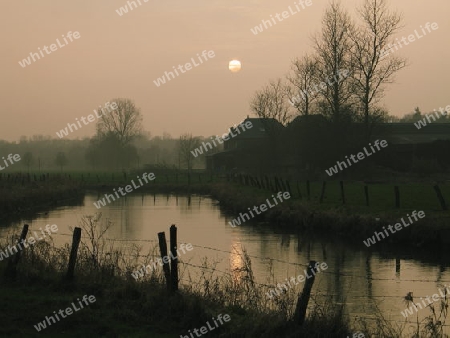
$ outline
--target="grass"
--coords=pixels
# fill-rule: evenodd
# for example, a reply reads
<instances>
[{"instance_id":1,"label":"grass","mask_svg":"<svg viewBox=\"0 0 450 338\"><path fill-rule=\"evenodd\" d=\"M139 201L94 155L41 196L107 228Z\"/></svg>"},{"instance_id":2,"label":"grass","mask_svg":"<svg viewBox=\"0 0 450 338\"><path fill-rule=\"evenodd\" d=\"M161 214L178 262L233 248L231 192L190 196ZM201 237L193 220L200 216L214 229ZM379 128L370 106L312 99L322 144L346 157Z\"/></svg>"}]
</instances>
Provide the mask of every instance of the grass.
<instances>
[{"instance_id":1,"label":"grass","mask_svg":"<svg viewBox=\"0 0 450 338\"><path fill-rule=\"evenodd\" d=\"M328 303L312 303L308 317L302 328L291 321L296 295L292 292L280 296L275 304L265 296L266 289L254 282L250 259L244 249L241 257L244 267L226 274L216 274L214 263L205 259L203 272L199 278L193 278L189 269L180 269L180 278L188 281L180 286L179 292L171 294L166 289L161 270L157 270L136 282L130 274L141 262L143 256L137 246L126 251L115 249L114 242L105 241L102 236L109 223L102 222L100 215L84 217L80 224L85 230L78 257L75 282L64 281L70 249L68 245L56 249L51 242L41 241L23 251L15 279L4 274L7 261L0 261L0 295L6 305L1 308L0 315L6 319L0 328L0 336L17 337L34 337L39 335L78 337L82 335L112 337L178 337L204 325L219 314L230 314L231 321L209 333L209 337L323 337L332 331L344 337L349 331L341 308ZM38 333L34 326L55 311L66 308L75 300L84 295L95 295L96 302ZM1 244L1 248L14 243L13 237Z\"/></svg>"},{"instance_id":2,"label":"grass","mask_svg":"<svg viewBox=\"0 0 450 338\"><path fill-rule=\"evenodd\" d=\"M0 314L6 319L0 329L0 336L34 337L39 334L33 326L58 309L67 307L73 300L86 294L96 296L97 303L44 330L46 336L58 336L78 337L83 335L113 337L178 337L191 329L200 327L219 313L229 313L233 321L209 336L234 337L245 332L246 337L326 337L330 332L343 337L357 331L389 337L401 337L404 327L393 327L380 313L376 315L378 323L374 329L363 322L351 331L342 314L343 309L320 299L312 300L307 321L301 329L290 321L297 295L289 291L274 302L268 302L265 296L266 289L254 283L250 259L244 254L242 258L245 263L243 271L228 271L233 277L207 272L214 270L214 262L205 262L205 270L198 280L192 277L189 269L180 271L180 277L188 280L176 295L166 293L162 273L154 273L137 282L129 275L134 268L143 263L138 247L126 252L115 250L113 243L103 243L100 233L93 232L91 236L83 239L77 266L75 284L63 281L70 247L55 248L51 243L40 242L23 253L16 281L0 278L0 296L7 301ZM387 222L414 210L425 210L427 217L422 223L401 232L396 238L410 246L426 241L436 247L435 231L448 228L448 214L442 211L430 183L399 183L402 201L400 209L394 209L393 184L370 184L371 208L365 207L362 182L349 182L345 184L347 204L342 206L338 182L330 181L327 186L324 203L318 201L322 182L311 182L311 201L305 201L305 185L301 185L303 200L296 193L296 187L291 183L293 197L263 215L262 219L274 225L325 233L339 234L348 241L360 241L380 226L375 217ZM0 182L0 196L8 203L24 207L25 200L34 205L57 199L60 194L84 193L85 189L110 189L130 183L131 177L112 173L100 174L71 173L43 181L25 180L5 181L5 175ZM212 194L235 217L241 211L265 201L273 192L254 187L225 182L224 178L213 177L203 174L200 179L192 179L190 185L180 175L176 184L174 176L157 175L166 179L139 188L144 192L169 192L173 191ZM417 333L427 333L429 337L439 337L439 322L420 323ZM85 234L101 219L84 218ZM450 196L449 186L444 183L441 187L444 197ZM4 260L0 265L0 277L4 274L5 264ZM397 245L391 239L382 245ZM276 284L273 278L267 282Z\"/></svg>"}]
</instances>

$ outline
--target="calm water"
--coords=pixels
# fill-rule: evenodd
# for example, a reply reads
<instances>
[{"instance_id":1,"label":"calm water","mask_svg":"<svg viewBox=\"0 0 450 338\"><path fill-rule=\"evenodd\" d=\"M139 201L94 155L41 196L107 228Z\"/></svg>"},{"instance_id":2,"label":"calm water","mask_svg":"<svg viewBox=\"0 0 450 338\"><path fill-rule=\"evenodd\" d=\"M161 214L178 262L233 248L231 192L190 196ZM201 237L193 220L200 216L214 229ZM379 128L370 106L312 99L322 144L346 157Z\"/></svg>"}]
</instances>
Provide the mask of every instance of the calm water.
<instances>
[{"instance_id":1,"label":"calm water","mask_svg":"<svg viewBox=\"0 0 450 338\"><path fill-rule=\"evenodd\" d=\"M438 293L438 288L446 283L450 285L449 265L426 263L403 256L397 259L388 255L374 253L370 255L364 245L356 249L335 241L290 233L282 233L272 228L249 222L242 226L232 228L227 222L236 216L224 213L217 201L201 196L145 195L135 194L122 199L100 209L104 219L109 219L114 223L105 236L117 240L116 245L128 247L133 244L141 245L143 255L156 245L158 232L165 231L168 240L170 224L176 224L178 228L178 243L193 243L194 249L180 257L187 263L199 265L206 256L210 264L217 262L217 270L226 271L243 266L240 258L241 246L245 247L249 255L258 257L252 259L252 269L258 283L267 283L270 276L269 268L272 263L276 281L281 283L287 278L297 276L303 272L304 267L288 263L306 264L311 260L327 263L329 267L324 273L318 274L313 289L313 293L327 296L335 302L347 304L347 314L353 318L357 316L372 318L374 314L374 306L377 304L387 319L394 321L403 321L400 311L406 309L402 299L409 291L413 291L417 303L419 298ZM31 230L37 230L47 224L58 224L59 232L54 237L56 245L61 245L71 240L70 228L78 225L80 218L84 215L91 215L98 211L92 203L100 197L95 193L88 193L85 197L83 206L69 207L62 207L27 221L30 225ZM20 231L23 222L13 224L2 224L1 235L5 236L13 231ZM200 269L192 266L188 270L193 277L200 273ZM419 311L419 318L430 314L427 308ZM298 293L303 287L302 283L294 287ZM182 280L186 280L186 272ZM415 315L410 320L415 321Z\"/></svg>"}]
</instances>

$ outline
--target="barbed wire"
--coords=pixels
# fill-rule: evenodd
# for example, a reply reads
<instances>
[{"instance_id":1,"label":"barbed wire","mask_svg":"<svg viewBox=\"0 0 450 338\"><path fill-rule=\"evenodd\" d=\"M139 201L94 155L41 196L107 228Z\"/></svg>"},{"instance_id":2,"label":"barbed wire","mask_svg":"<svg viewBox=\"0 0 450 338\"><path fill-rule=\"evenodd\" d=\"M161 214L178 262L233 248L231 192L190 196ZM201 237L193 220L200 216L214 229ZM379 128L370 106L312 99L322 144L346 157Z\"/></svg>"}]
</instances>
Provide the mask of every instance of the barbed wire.
<instances>
[{"instance_id":1,"label":"barbed wire","mask_svg":"<svg viewBox=\"0 0 450 338\"><path fill-rule=\"evenodd\" d=\"M440 281L429 279L409 279L387 278L377 278L352 274L348 274L335 271L321 270L319 274L326 274L343 277L354 278L359 278L364 279L370 281L396 281L409 282L432 283L450 283L450 280L438 280ZM279 259L270 257L261 257L259 256L246 254L247 257L255 259L273 261L294 266L298 266L308 268L310 264L305 264L293 262L289 262L284 260ZM244 254L240 252L239 253L238 249L234 249L234 252L190 243L194 248L199 248L218 252L222 253L242 256ZM155 243L159 240L143 239L122 239L104 238L105 240L115 242L148 242ZM144 255L128 254L122 253L128 257L146 257L160 258L160 255ZM72 234L61 233L63 234L53 234L50 236L67 236L72 237Z\"/></svg>"}]
</instances>

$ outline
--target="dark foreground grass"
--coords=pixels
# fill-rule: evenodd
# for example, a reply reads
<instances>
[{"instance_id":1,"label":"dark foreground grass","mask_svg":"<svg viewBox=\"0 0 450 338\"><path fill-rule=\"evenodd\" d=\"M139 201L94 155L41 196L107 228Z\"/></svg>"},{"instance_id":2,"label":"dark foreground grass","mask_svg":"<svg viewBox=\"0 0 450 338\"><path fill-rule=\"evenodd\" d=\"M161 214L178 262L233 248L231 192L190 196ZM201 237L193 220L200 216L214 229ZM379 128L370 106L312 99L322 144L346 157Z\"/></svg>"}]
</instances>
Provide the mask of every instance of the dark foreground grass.
<instances>
[{"instance_id":1,"label":"dark foreground grass","mask_svg":"<svg viewBox=\"0 0 450 338\"><path fill-rule=\"evenodd\" d=\"M99 217L83 218L82 227L91 226L93 237L84 238L80 247L76 271L76 279L72 282L65 281L64 277L70 250L68 246L56 248L49 242L41 241L23 251L15 278L5 276L5 268L9 258L0 262L0 295L2 299L0 337L159 337L178 337L189 334L189 330L198 329L219 314L229 314L231 321L208 333L208 337L262 337L327 337L344 336L350 332L341 306L335 307L325 303L321 305L311 304L306 322L300 327L291 320L293 294L281 296L277 303L268 300L263 290L258 288L254 282L249 259L245 253L243 259L248 269L241 269L235 280L224 276L203 275L197 280L181 285L180 290L172 294L167 291L160 269L136 281L129 274L138 265L139 249L133 254L115 250L113 244L107 243L101 238L103 226ZM84 295L94 295L97 301L39 332L33 326L60 309L65 309ZM0 247L5 248L7 243L3 243Z\"/></svg>"}]
</instances>

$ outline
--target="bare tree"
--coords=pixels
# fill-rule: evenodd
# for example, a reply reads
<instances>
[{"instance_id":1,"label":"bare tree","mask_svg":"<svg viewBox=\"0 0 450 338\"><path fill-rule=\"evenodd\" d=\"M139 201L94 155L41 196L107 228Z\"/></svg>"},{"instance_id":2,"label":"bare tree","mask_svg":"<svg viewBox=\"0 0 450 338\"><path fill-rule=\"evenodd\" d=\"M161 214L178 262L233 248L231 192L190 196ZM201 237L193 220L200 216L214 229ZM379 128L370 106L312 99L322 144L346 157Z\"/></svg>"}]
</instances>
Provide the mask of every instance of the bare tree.
<instances>
[{"instance_id":1,"label":"bare tree","mask_svg":"<svg viewBox=\"0 0 450 338\"><path fill-rule=\"evenodd\" d=\"M111 112L104 114L97 124L97 132L101 139L102 137L109 135L114 135L119 141L122 146L128 145L135 136L139 135L142 129L142 116L139 109L135 106L134 102L129 99L118 98L111 100L113 106L116 102L117 108Z\"/></svg>"},{"instance_id":2,"label":"bare tree","mask_svg":"<svg viewBox=\"0 0 450 338\"><path fill-rule=\"evenodd\" d=\"M352 47L352 42L350 38L350 33L353 28L353 24L349 15L346 11L342 9L338 1L333 0L326 11L322 20L322 32L313 38L314 47L317 55L318 67L318 77L323 85L321 92L323 98L329 107L332 117L335 122L340 122L345 106L351 105L352 93L350 86L350 77L341 77L342 72L351 72L352 68L350 51Z\"/></svg>"},{"instance_id":3,"label":"bare tree","mask_svg":"<svg viewBox=\"0 0 450 338\"><path fill-rule=\"evenodd\" d=\"M34 162L34 158L32 153L31 152L27 152L23 155L22 160L22 164L28 167L28 172L30 171L30 167Z\"/></svg>"},{"instance_id":4,"label":"bare tree","mask_svg":"<svg viewBox=\"0 0 450 338\"><path fill-rule=\"evenodd\" d=\"M400 70L406 66L406 59L398 56L391 56L383 58L383 53L393 39L393 35L401 28L401 14L389 11L386 0L365 0L363 6L358 10L363 23L363 27L353 30L351 36L353 43L352 53L353 67L353 91L358 100L362 110L366 137L369 141L374 123L378 120L377 115L378 110L375 106L384 93L384 85L393 82L395 74Z\"/></svg>"},{"instance_id":5,"label":"bare tree","mask_svg":"<svg viewBox=\"0 0 450 338\"><path fill-rule=\"evenodd\" d=\"M192 168L195 158L191 151L200 146L200 141L198 137L194 137L190 134L186 133L186 134L181 135L178 141L177 147L180 165L183 162L187 167L189 174Z\"/></svg>"},{"instance_id":6,"label":"bare tree","mask_svg":"<svg viewBox=\"0 0 450 338\"><path fill-rule=\"evenodd\" d=\"M257 91L251 101L250 107L261 119L274 119L284 125L285 125L290 121L291 117L289 106L287 102L287 97L286 86L280 78L275 81L271 80L268 85L264 86L260 91Z\"/></svg>"},{"instance_id":7,"label":"bare tree","mask_svg":"<svg viewBox=\"0 0 450 338\"><path fill-rule=\"evenodd\" d=\"M60 166L62 173L63 167L63 166L67 165L68 161L68 160L64 152L58 152L56 156L55 161L56 165Z\"/></svg>"},{"instance_id":8,"label":"bare tree","mask_svg":"<svg viewBox=\"0 0 450 338\"><path fill-rule=\"evenodd\" d=\"M289 101L292 106L295 107L300 115L310 115L311 104L316 100L320 92L314 89L318 81L318 62L316 58L307 55L302 58L298 58L293 61L291 65L291 69L292 73L287 76L287 78L291 85L287 87L287 92L289 97Z\"/></svg>"},{"instance_id":9,"label":"bare tree","mask_svg":"<svg viewBox=\"0 0 450 338\"><path fill-rule=\"evenodd\" d=\"M269 137L274 145L278 142L281 131L281 125L286 125L291 120L292 116L288 101L288 94L287 87L280 78L275 81L272 80L260 90L255 93L250 103L251 108L260 119Z\"/></svg>"}]
</instances>

